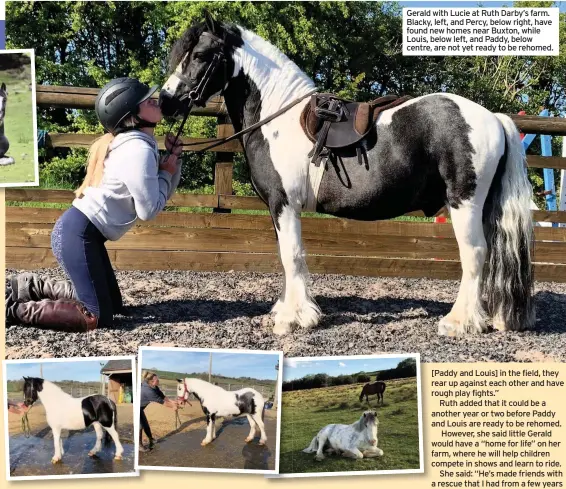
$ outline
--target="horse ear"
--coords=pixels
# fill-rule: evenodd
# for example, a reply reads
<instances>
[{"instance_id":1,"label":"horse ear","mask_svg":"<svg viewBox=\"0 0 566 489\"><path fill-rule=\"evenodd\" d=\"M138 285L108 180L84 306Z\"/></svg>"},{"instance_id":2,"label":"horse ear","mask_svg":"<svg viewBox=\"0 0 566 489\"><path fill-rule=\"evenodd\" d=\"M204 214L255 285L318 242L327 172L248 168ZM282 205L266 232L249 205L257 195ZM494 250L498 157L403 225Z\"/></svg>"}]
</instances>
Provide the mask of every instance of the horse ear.
<instances>
[{"instance_id":1,"label":"horse ear","mask_svg":"<svg viewBox=\"0 0 566 489\"><path fill-rule=\"evenodd\" d=\"M205 20L206 25L211 33L217 33L219 29L219 24L216 20L212 15L208 9L207 8L204 12Z\"/></svg>"},{"instance_id":2,"label":"horse ear","mask_svg":"<svg viewBox=\"0 0 566 489\"><path fill-rule=\"evenodd\" d=\"M3 82L0 88L1 90L6 91L6 84Z\"/></svg>"},{"instance_id":3,"label":"horse ear","mask_svg":"<svg viewBox=\"0 0 566 489\"><path fill-rule=\"evenodd\" d=\"M176 379L178 383L182 383L184 381L181 379Z\"/></svg>"},{"instance_id":4,"label":"horse ear","mask_svg":"<svg viewBox=\"0 0 566 489\"><path fill-rule=\"evenodd\" d=\"M376 418L377 416L377 412L375 411L374 410L373 414Z\"/></svg>"}]
</instances>

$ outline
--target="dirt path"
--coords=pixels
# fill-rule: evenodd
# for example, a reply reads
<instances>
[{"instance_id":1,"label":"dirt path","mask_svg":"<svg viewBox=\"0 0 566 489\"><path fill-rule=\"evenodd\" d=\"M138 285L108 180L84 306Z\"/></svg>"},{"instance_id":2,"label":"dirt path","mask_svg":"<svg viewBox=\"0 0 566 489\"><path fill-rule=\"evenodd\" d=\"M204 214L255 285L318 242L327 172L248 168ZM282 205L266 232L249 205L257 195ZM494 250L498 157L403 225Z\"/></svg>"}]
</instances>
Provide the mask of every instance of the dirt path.
<instances>
[{"instance_id":1,"label":"dirt path","mask_svg":"<svg viewBox=\"0 0 566 489\"><path fill-rule=\"evenodd\" d=\"M128 271L117 273L128 316L117 316L113 329L99 329L87 343L86 335L81 333L70 334L13 326L7 328L6 339L7 358L24 358L136 354L139 346L144 345L283 350L287 356L315 356L344 354L403 353L420 352L424 362L504 361L566 361L566 284L552 283L536 283L535 292L538 319L534 331L521 333L495 332L463 338L450 338L437 336L437 324L441 317L449 312L458 290L458 282L444 280L359 277L328 275L312 275L311 291L325 314L319 326L311 331L301 330L282 338L273 335L269 312L281 291L282 279L280 274L163 271L147 272ZM64 276L60 268L41 271L55 278Z\"/></svg>"}]
</instances>

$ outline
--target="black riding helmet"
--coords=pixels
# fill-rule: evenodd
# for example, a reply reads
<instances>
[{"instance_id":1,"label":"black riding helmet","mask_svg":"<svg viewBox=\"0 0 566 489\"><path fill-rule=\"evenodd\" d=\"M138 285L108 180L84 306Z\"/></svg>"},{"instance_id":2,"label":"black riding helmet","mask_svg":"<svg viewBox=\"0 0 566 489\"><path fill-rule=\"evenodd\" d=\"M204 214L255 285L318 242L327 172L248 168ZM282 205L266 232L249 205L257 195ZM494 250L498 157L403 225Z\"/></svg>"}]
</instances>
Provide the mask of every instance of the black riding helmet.
<instances>
[{"instance_id":1,"label":"black riding helmet","mask_svg":"<svg viewBox=\"0 0 566 489\"><path fill-rule=\"evenodd\" d=\"M97 95L95 103L95 111L103 127L110 132L116 133L122 121L127 117L132 115L137 117L139 104L148 99L152 94L158 90L158 86L150 87L136 79L124 77L115 79L106 84ZM155 124L147 123L138 118L139 127L148 126L155 126Z\"/></svg>"}]
</instances>

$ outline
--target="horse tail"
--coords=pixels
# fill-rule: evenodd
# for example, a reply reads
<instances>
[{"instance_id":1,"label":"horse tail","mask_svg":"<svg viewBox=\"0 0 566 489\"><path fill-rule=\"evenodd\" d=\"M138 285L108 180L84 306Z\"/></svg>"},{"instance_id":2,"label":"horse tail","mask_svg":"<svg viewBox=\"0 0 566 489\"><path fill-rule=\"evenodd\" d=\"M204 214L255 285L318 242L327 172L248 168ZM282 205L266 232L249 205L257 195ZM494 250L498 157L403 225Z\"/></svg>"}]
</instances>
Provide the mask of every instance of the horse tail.
<instances>
[{"instance_id":1,"label":"horse tail","mask_svg":"<svg viewBox=\"0 0 566 489\"><path fill-rule=\"evenodd\" d=\"M359 398L360 403L363 399L364 394L365 390L365 386L366 387L365 385L362 389L362 390L359 397Z\"/></svg>"},{"instance_id":2,"label":"horse tail","mask_svg":"<svg viewBox=\"0 0 566 489\"><path fill-rule=\"evenodd\" d=\"M319 444L318 438L319 434L317 434L312 440L309 446L302 451L305 453L313 453L318 451L318 442Z\"/></svg>"},{"instance_id":3,"label":"horse tail","mask_svg":"<svg viewBox=\"0 0 566 489\"><path fill-rule=\"evenodd\" d=\"M530 207L532 195L532 188L527 176L525 152L517 128L511 119L503 114L495 114L503 128L505 136L505 150L495 174L485 203L483 217L487 245L486 270L483 277L483 289L487 297L487 310L494 319L494 326L499 329L516 330L530 329L535 323L535 310L533 297L533 273L531 259L531 244L533 240L533 224Z\"/></svg>"}]
</instances>

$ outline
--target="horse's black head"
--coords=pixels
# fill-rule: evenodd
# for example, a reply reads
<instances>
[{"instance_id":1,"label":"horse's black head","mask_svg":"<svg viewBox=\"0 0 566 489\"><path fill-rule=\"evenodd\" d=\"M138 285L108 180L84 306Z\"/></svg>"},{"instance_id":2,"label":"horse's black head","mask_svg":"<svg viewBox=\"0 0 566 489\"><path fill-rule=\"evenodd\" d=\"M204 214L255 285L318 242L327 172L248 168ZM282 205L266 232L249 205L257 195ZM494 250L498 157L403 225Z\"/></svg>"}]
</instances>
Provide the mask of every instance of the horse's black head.
<instances>
[{"instance_id":1,"label":"horse's black head","mask_svg":"<svg viewBox=\"0 0 566 489\"><path fill-rule=\"evenodd\" d=\"M24 377L24 404L28 407L37 401L38 397L38 392L42 392L43 388L44 379L31 377Z\"/></svg>"},{"instance_id":2,"label":"horse's black head","mask_svg":"<svg viewBox=\"0 0 566 489\"><path fill-rule=\"evenodd\" d=\"M223 90L234 73L234 66L233 55L234 49L243 45L240 31L237 27L220 23L207 14L205 21L196 24L189 28L174 45L169 60L170 71L173 72L165 84L160 94L160 102L162 111L165 116L179 115L185 112L191 99L196 106L204 106L209 98Z\"/></svg>"},{"instance_id":3,"label":"horse's black head","mask_svg":"<svg viewBox=\"0 0 566 489\"><path fill-rule=\"evenodd\" d=\"M7 88L5 83L2 83L0 87L0 122L4 120L7 102L8 96Z\"/></svg>"}]
</instances>

